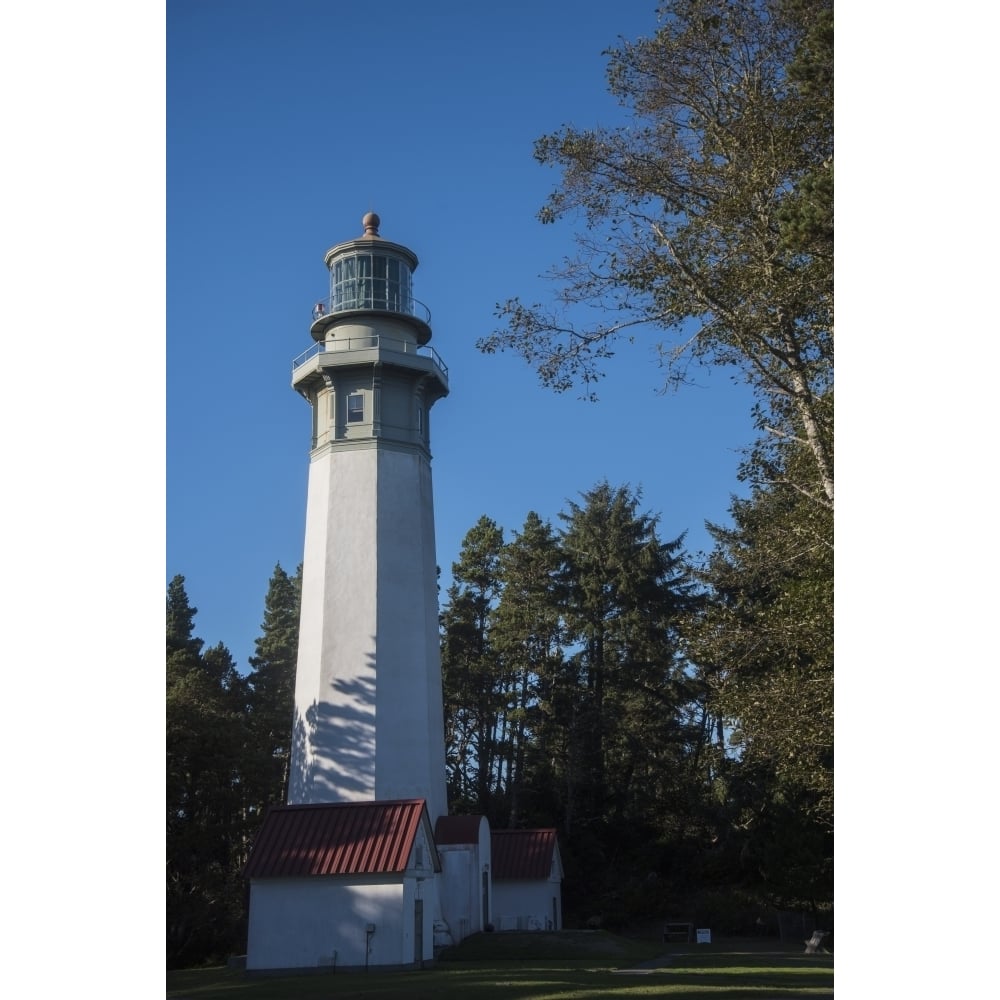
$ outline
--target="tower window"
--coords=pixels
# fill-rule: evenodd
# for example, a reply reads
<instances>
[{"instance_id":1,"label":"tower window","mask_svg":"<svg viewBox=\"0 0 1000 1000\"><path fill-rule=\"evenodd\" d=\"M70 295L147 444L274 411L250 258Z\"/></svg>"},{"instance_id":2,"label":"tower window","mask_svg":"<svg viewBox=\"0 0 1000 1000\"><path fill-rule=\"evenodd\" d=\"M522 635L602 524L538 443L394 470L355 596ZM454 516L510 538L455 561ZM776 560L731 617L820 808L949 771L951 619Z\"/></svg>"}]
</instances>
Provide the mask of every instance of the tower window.
<instances>
[{"instance_id":1,"label":"tower window","mask_svg":"<svg viewBox=\"0 0 1000 1000\"><path fill-rule=\"evenodd\" d=\"M353 394L348 397L348 422L361 422L364 418L364 398L361 393Z\"/></svg>"}]
</instances>

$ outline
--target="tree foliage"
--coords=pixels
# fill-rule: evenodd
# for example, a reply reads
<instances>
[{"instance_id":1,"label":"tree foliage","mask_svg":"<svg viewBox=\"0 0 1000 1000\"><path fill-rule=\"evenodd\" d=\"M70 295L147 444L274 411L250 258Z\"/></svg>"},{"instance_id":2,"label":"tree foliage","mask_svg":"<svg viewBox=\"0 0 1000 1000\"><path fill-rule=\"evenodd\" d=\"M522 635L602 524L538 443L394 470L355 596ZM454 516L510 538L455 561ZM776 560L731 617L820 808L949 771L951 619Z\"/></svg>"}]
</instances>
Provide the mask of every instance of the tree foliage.
<instances>
[{"instance_id":1,"label":"tree foliage","mask_svg":"<svg viewBox=\"0 0 1000 1000\"><path fill-rule=\"evenodd\" d=\"M634 819L638 799L648 798L652 747L663 751L666 732L658 723L669 720L666 730L682 724L680 709L686 697L677 627L691 593L687 570L680 555L682 536L664 544L657 536L657 519L638 510L639 497L625 487L612 488L605 480L583 495L581 504L571 501L560 516L566 525L562 535L565 633L573 649L569 660L575 675L577 699L573 714L577 751L574 760L576 803L584 821L612 817L619 823L627 816Z\"/></svg>"},{"instance_id":2,"label":"tree foliage","mask_svg":"<svg viewBox=\"0 0 1000 1000\"><path fill-rule=\"evenodd\" d=\"M190 605L181 575L169 584L167 606L166 725L166 766L167 958L169 965L198 961L234 947L242 914L243 888L240 872L242 793L240 775L246 743L243 712L245 692L229 651L221 644L202 653L202 641L194 636L194 618L198 610Z\"/></svg>"},{"instance_id":3,"label":"tree foliage","mask_svg":"<svg viewBox=\"0 0 1000 1000\"><path fill-rule=\"evenodd\" d=\"M292 722L299 607L299 574L290 578L278 565L268 587L262 628L249 674L240 674L228 649L221 644L206 650L193 630L197 608L190 606L183 576L176 576L168 585L166 622L167 958L169 965L190 964L239 952L244 946L246 921L243 867L267 806L284 803Z\"/></svg>"},{"instance_id":4,"label":"tree foliage","mask_svg":"<svg viewBox=\"0 0 1000 1000\"><path fill-rule=\"evenodd\" d=\"M474 808L499 826L557 825L566 839L569 863L600 869L575 885L597 895L621 873L608 865L613 856L627 869L638 852L655 868L655 851L691 816L690 804L703 798L705 776L696 763L708 734L700 724L704 688L690 676L682 655L681 624L697 603L679 538L664 543L658 536L658 518L639 510L640 495L602 481L561 513L562 531L529 512L522 529L504 544L501 528L484 516L467 536L441 618L446 712L452 722L446 735L452 812ZM457 726L453 720L482 717L488 706L488 726Z\"/></svg>"},{"instance_id":5,"label":"tree foliage","mask_svg":"<svg viewBox=\"0 0 1000 1000\"><path fill-rule=\"evenodd\" d=\"M502 684L506 691L506 736L504 743L506 783L504 800L506 825L516 828L525 825L550 801L549 784L537 778L540 767L544 768L546 740L542 733L545 726L542 686L558 675L563 659L564 629L560 614L562 587L560 577L561 553L557 536L548 522L543 522L536 512L529 512L522 527L500 551L499 576L502 587L493 618L493 641L503 672Z\"/></svg>"},{"instance_id":6,"label":"tree foliage","mask_svg":"<svg viewBox=\"0 0 1000 1000\"><path fill-rule=\"evenodd\" d=\"M683 382L692 361L737 368L758 393L757 419L762 429L796 423L816 468L821 497L833 501L832 424L833 307L832 180L832 0L673 0L662 6L660 25L652 37L624 43L609 53L608 86L629 114L626 126L582 130L567 126L536 141L536 160L561 169L562 181L539 214L544 224L569 216L582 218L577 255L549 274L559 284L555 306L525 305L516 296L496 308L505 326L478 342L484 352L513 349L535 366L543 383L559 391L581 384L588 388L601 377L602 363L632 328L647 326L673 331L673 337L658 344L669 381Z\"/></svg>"},{"instance_id":7,"label":"tree foliage","mask_svg":"<svg viewBox=\"0 0 1000 1000\"><path fill-rule=\"evenodd\" d=\"M739 752L739 765L725 772L733 802L730 820L741 844L748 875L782 905L832 897L833 749L833 513L790 484L816 471L801 445L789 443L780 457L780 476L731 504L732 527L709 526L717 544L699 576L712 596L691 629L690 653L710 680L714 708L732 728L731 743ZM786 863L777 863L783 851L790 856Z\"/></svg>"},{"instance_id":8,"label":"tree foliage","mask_svg":"<svg viewBox=\"0 0 1000 1000\"><path fill-rule=\"evenodd\" d=\"M496 770L501 764L499 728L501 721L502 693L498 683L492 639L492 615L499 592L499 560L503 542L503 531L490 519L483 515L464 537L459 558L452 566L452 580L443 614L442 672L446 695L444 702L450 800L473 811L494 817L494 806L490 794Z\"/></svg>"},{"instance_id":9,"label":"tree foliage","mask_svg":"<svg viewBox=\"0 0 1000 1000\"><path fill-rule=\"evenodd\" d=\"M703 567L692 566L682 550L683 535L665 543L658 535L659 517L640 511L640 494L602 481L560 512L560 531L533 513L507 543L498 524L485 516L468 532L441 617L451 812L485 813L494 826L557 825L568 864L567 901L602 905L640 872L664 879L658 891L687 891L717 883L774 906L797 908L828 903L831 897L832 757L832 513L781 479L754 488L749 499L732 501L732 527L710 526L717 546ZM803 445L784 443L779 472L802 482L817 474ZM660 896L636 882L631 905L640 909ZM746 476L761 479L750 456Z\"/></svg>"},{"instance_id":10,"label":"tree foliage","mask_svg":"<svg viewBox=\"0 0 1000 1000\"><path fill-rule=\"evenodd\" d=\"M278 564L273 571L266 596L261 632L255 643L255 654L250 659L251 672L248 677L251 742L257 770L253 787L257 795L251 807L261 814L268 805L284 803L287 793L293 727L295 675L297 659L301 592L301 565L291 577Z\"/></svg>"}]
</instances>

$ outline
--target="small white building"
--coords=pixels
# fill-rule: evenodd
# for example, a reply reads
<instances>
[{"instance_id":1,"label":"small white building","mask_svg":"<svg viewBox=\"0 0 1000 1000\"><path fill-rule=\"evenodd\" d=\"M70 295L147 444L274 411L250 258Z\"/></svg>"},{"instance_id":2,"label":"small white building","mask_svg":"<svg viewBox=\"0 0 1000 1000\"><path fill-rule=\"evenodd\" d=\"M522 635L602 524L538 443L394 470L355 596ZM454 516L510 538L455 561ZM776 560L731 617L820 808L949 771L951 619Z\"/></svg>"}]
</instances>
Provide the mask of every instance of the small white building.
<instances>
[{"instance_id":1,"label":"small white building","mask_svg":"<svg viewBox=\"0 0 1000 1000\"><path fill-rule=\"evenodd\" d=\"M435 825L435 843L441 863L440 898L443 917L456 944L471 934L483 931L492 923L491 909L492 889L490 828L485 816L440 816Z\"/></svg>"},{"instance_id":2,"label":"small white building","mask_svg":"<svg viewBox=\"0 0 1000 1000\"><path fill-rule=\"evenodd\" d=\"M491 840L493 871L493 910L496 930L562 930L561 886L563 871L555 828L527 830L493 830Z\"/></svg>"},{"instance_id":3,"label":"small white building","mask_svg":"<svg viewBox=\"0 0 1000 1000\"><path fill-rule=\"evenodd\" d=\"M437 876L441 868L424 799L276 807L268 813L247 865L246 874L250 884L250 912L247 955L247 970L317 968L420 967L434 958L434 918L439 909Z\"/></svg>"}]
</instances>

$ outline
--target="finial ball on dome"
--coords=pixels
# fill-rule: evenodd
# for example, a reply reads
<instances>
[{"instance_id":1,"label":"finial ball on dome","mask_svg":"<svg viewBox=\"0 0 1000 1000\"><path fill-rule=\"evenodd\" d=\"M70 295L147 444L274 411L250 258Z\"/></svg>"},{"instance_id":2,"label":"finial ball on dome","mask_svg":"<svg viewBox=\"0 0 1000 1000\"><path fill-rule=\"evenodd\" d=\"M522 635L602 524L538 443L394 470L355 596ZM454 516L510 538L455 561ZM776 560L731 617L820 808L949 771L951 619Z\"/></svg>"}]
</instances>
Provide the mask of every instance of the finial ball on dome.
<instances>
[{"instance_id":1,"label":"finial ball on dome","mask_svg":"<svg viewBox=\"0 0 1000 1000\"><path fill-rule=\"evenodd\" d=\"M362 222L363 224L365 235L370 236L379 236L378 229L381 219L375 212L368 212L363 218Z\"/></svg>"}]
</instances>

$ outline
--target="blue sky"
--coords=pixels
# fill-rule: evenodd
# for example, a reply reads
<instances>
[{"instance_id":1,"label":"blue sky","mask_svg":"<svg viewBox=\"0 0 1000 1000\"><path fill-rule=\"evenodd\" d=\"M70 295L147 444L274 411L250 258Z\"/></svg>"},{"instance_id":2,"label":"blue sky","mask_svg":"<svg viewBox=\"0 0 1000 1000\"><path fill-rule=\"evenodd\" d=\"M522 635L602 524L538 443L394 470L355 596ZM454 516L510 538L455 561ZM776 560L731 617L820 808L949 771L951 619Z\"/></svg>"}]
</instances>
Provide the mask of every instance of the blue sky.
<instances>
[{"instance_id":1,"label":"blue sky","mask_svg":"<svg viewBox=\"0 0 1000 1000\"><path fill-rule=\"evenodd\" d=\"M473 344L496 327L495 304L517 294L529 302L551 297L556 287L539 276L572 251L572 223L543 227L534 216L559 176L533 161L533 140L565 123L581 127L619 122L623 113L606 89L604 49L655 30L655 6L647 0L614 4L546 2L480 5L446 0L422 5L391 0L379 5L172 0L167 7L167 577L184 574L200 638L226 644L243 670L259 632L267 583L276 562L292 572L302 557L310 419L307 404L289 387L290 361L309 345L309 306L326 291L325 249L362 234L361 217L371 208L381 216L381 236L410 247L419 258L413 293L432 310L433 345L449 367L451 395L434 406L432 436L437 552L445 585L465 533L485 513L512 535L531 509L558 525L557 513L602 479L643 490L643 509L660 514L664 540L686 531L689 552L709 547L704 520L725 521L742 448L752 441L749 393L724 372L700 371L695 387L663 396L651 330L611 361L596 404L545 389L528 365L513 355L484 356Z\"/></svg>"}]
</instances>

